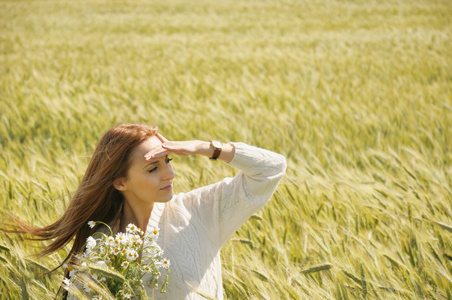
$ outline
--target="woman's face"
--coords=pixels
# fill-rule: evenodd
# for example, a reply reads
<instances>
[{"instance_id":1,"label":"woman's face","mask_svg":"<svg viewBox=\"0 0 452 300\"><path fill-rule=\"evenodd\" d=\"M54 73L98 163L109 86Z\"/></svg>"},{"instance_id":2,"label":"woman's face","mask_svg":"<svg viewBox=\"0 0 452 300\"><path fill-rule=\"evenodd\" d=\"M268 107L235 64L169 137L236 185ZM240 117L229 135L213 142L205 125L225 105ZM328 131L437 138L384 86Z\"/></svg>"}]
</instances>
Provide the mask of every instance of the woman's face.
<instances>
[{"instance_id":1,"label":"woman's face","mask_svg":"<svg viewBox=\"0 0 452 300\"><path fill-rule=\"evenodd\" d=\"M144 155L150 151L161 147L162 143L156 136L152 136L134 149L131 155L131 165L127 173L127 178L122 178L115 180L114 186L124 194L125 200L131 203L146 205L156 202L166 202L172 199L172 181L175 175L168 156L162 157L148 161L145 160Z\"/></svg>"}]
</instances>

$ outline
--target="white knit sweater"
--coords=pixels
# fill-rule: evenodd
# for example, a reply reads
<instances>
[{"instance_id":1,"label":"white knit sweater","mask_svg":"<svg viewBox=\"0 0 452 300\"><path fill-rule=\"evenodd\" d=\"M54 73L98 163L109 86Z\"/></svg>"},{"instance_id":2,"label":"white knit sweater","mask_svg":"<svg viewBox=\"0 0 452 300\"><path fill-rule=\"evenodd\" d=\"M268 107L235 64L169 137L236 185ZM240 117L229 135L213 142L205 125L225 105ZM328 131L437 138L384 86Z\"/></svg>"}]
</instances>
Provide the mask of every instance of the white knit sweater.
<instances>
[{"instance_id":1,"label":"white knit sweater","mask_svg":"<svg viewBox=\"0 0 452 300\"><path fill-rule=\"evenodd\" d=\"M235 148L235 155L229 165L241 171L233 178L226 178L222 181L184 193L176 194L168 203L155 203L148 225L147 231L152 227L160 228L159 238L157 242L164 252L165 257L170 260L170 276L166 294L161 294L158 289L153 291L147 283L150 279L145 275L143 279L148 296L154 295L154 299L178 300L183 299L205 299L198 292L216 299L223 299L223 293L220 254L221 247L227 240L251 215L268 202L285 172L286 168L286 159L281 155L264 149L258 148L241 143L232 143ZM161 275L159 285L163 283L165 277ZM72 295L67 299L76 299Z\"/></svg>"},{"instance_id":2,"label":"white knit sweater","mask_svg":"<svg viewBox=\"0 0 452 300\"><path fill-rule=\"evenodd\" d=\"M227 164L241 171L233 178L226 178L220 182L173 196L172 201L165 203L155 203L148 226L159 227L160 231L158 243L171 263L170 268L170 277L166 294L160 294L156 289L154 293L155 299L166 299L170 300L187 299L206 299L194 291L193 289L217 299L223 299L222 277L221 272L220 249L227 240L247 219L270 199L283 175L286 169L286 160L282 155L241 143L233 143L236 151L233 160ZM146 285L148 296L152 295L152 290ZM144 277L143 282L149 281Z\"/></svg>"}]
</instances>

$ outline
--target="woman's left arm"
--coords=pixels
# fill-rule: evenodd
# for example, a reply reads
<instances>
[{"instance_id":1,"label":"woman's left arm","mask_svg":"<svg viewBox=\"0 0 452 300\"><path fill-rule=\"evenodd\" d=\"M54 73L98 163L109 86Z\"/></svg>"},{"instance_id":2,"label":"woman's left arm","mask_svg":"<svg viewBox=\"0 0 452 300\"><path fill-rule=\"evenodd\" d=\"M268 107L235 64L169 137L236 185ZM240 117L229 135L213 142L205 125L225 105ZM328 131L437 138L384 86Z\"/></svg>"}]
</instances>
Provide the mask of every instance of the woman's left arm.
<instances>
[{"instance_id":1,"label":"woman's left arm","mask_svg":"<svg viewBox=\"0 0 452 300\"><path fill-rule=\"evenodd\" d=\"M274 152L242 143L234 143L235 151L235 157L227 164L241 171L233 178L227 178L223 180L220 192L220 216L219 220L220 230L220 242L223 243L254 213L269 201L286 171L287 165L285 157Z\"/></svg>"}]
</instances>

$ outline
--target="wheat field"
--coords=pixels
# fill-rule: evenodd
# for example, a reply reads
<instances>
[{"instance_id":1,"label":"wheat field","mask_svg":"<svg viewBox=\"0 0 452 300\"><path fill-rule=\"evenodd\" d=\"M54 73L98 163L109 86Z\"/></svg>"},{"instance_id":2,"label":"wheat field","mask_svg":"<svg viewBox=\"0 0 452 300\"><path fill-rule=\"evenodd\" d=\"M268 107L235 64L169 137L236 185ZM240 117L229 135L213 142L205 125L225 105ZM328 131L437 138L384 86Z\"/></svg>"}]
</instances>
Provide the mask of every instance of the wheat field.
<instances>
[{"instance_id":1,"label":"wheat field","mask_svg":"<svg viewBox=\"0 0 452 300\"><path fill-rule=\"evenodd\" d=\"M241 141L285 154L289 169L270 202L238 231L222 250L224 293L226 299L452 299L452 3L448 0L223 0L164 1L150 0L80 0L0 0L0 219L10 213L32 225L43 226L56 220L62 213L81 179L97 141L106 130L117 123L142 122L158 126L165 136L174 140L204 140ZM64 275L61 269L47 276L40 274L56 267L67 252L68 248L43 258L36 256L42 244L16 235L0 234L0 299L53 299ZM175 158L175 192L187 191L237 173L231 167L200 157Z\"/></svg>"}]
</instances>

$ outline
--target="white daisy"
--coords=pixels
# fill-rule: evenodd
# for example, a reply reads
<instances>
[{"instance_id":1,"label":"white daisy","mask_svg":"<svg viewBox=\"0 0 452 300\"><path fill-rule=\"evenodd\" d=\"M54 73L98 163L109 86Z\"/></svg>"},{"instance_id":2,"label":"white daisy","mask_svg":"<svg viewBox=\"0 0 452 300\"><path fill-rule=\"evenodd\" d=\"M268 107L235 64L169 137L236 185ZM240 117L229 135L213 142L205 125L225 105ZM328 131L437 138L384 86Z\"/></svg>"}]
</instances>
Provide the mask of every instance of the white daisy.
<instances>
[{"instance_id":1,"label":"white daisy","mask_svg":"<svg viewBox=\"0 0 452 300\"><path fill-rule=\"evenodd\" d=\"M145 265L142 267L143 271L148 272L152 271L151 270L151 267L149 265Z\"/></svg>"},{"instance_id":2,"label":"white daisy","mask_svg":"<svg viewBox=\"0 0 452 300\"><path fill-rule=\"evenodd\" d=\"M91 249L95 247L96 245L96 240L91 236L87 238L87 246L86 244L87 249Z\"/></svg>"},{"instance_id":3,"label":"white daisy","mask_svg":"<svg viewBox=\"0 0 452 300\"><path fill-rule=\"evenodd\" d=\"M138 257L138 253L134 250L129 250L126 252L126 256L129 261L133 261L137 259Z\"/></svg>"},{"instance_id":4,"label":"white daisy","mask_svg":"<svg viewBox=\"0 0 452 300\"><path fill-rule=\"evenodd\" d=\"M159 235L160 229L157 227L150 227L148 231L147 230L148 238L150 241L157 240Z\"/></svg>"},{"instance_id":5,"label":"white daisy","mask_svg":"<svg viewBox=\"0 0 452 300\"><path fill-rule=\"evenodd\" d=\"M116 236L115 243L117 244L118 242L123 245L125 245L129 243L130 241L130 236L129 234L119 233Z\"/></svg>"},{"instance_id":6,"label":"white daisy","mask_svg":"<svg viewBox=\"0 0 452 300\"><path fill-rule=\"evenodd\" d=\"M115 239L111 236L110 235L107 239L107 243L111 246L115 244L114 243Z\"/></svg>"},{"instance_id":7,"label":"white daisy","mask_svg":"<svg viewBox=\"0 0 452 300\"><path fill-rule=\"evenodd\" d=\"M162 266L167 269L168 269L170 265L170 261L166 259L165 258L162 262Z\"/></svg>"},{"instance_id":8,"label":"white daisy","mask_svg":"<svg viewBox=\"0 0 452 300\"><path fill-rule=\"evenodd\" d=\"M139 231L139 228L135 225L131 223L127 226L126 231L127 233L134 234L138 231Z\"/></svg>"}]
</instances>

